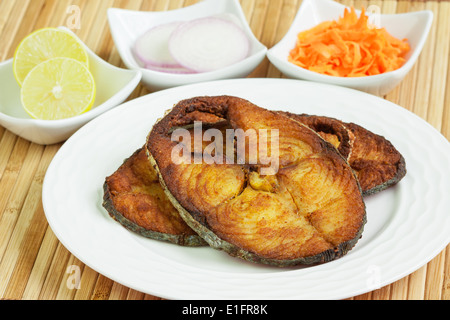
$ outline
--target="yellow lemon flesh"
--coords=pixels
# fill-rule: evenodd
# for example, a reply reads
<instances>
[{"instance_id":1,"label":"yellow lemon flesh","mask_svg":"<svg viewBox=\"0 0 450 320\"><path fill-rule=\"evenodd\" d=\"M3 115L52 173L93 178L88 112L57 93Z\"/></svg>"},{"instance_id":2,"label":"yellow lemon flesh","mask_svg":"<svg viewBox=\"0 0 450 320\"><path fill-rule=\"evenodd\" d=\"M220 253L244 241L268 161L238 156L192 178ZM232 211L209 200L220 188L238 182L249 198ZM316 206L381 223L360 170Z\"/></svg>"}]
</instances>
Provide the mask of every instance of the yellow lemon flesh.
<instances>
[{"instance_id":1,"label":"yellow lemon flesh","mask_svg":"<svg viewBox=\"0 0 450 320\"><path fill-rule=\"evenodd\" d=\"M74 59L68 58L54 58L41 63L31 70L23 82L21 93L21 99L24 108L32 118L44 120L57 120L70 118L84 113L90 110L94 104L96 91L95 82L93 77L86 65Z\"/></svg>"},{"instance_id":2,"label":"yellow lemon flesh","mask_svg":"<svg viewBox=\"0 0 450 320\"><path fill-rule=\"evenodd\" d=\"M50 59L58 57L63 57L72 58L83 63L89 68L89 59L86 51L82 44L75 36L64 30L56 28L45 28L36 31L27 36L18 46L14 55L13 64L13 69L16 80L22 86L24 80L30 71L39 64Z\"/></svg>"}]
</instances>

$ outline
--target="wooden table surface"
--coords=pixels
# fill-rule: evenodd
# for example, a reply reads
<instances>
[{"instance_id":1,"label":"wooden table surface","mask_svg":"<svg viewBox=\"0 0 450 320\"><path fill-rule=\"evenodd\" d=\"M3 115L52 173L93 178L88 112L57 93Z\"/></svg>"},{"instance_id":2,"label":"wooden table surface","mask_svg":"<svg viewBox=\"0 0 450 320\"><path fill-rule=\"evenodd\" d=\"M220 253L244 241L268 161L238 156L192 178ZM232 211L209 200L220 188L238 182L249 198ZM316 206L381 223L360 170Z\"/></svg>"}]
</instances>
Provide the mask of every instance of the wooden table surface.
<instances>
[{"instance_id":1,"label":"wooden table surface","mask_svg":"<svg viewBox=\"0 0 450 320\"><path fill-rule=\"evenodd\" d=\"M30 143L0 126L0 299L42 300L59 299L72 300L111 299L154 300L161 299L126 287L109 279L86 266L69 252L56 238L46 220L41 201L42 186L47 168L62 144L46 146ZM147 11L159 11L175 9L194 4L195 0L0 0L0 62L12 58L16 47L23 38L31 32L42 27L73 26L73 5L80 9L81 27L73 30L92 50L105 60L116 66L124 67L111 37L106 14L107 8L114 7ZM450 67L449 63L450 29L450 1L358 1L339 1L358 8L379 5L383 13L399 13L427 9L434 12L434 21L430 35L418 62L402 84L384 98L399 105L423 118L449 139L450 135ZM367 300L425 299L448 300L450 296L450 246L420 269L396 282L374 291L352 298ZM269 48L276 44L286 33L302 1L298 0L241 0L241 4L250 25L257 38ZM261 77L282 78L281 73L266 59L249 77ZM68 280L75 270L80 271L81 283L80 288L73 288ZM151 93L140 85L131 95L130 99Z\"/></svg>"}]
</instances>

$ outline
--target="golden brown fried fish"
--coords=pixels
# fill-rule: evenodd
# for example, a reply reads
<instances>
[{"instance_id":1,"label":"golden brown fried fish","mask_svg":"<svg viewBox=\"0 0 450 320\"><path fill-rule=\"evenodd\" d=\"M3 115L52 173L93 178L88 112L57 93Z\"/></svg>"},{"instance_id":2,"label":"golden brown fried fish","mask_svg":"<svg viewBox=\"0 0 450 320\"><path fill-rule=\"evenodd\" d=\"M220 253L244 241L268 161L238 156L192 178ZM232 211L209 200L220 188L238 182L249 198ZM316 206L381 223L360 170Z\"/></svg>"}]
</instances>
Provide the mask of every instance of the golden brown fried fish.
<instances>
[{"instance_id":1,"label":"golden brown fried fish","mask_svg":"<svg viewBox=\"0 0 450 320\"><path fill-rule=\"evenodd\" d=\"M380 192L398 183L406 174L406 167L405 160L401 153L387 139L368 130L354 123L346 123L339 120L327 117L301 114L303 115L299 115L283 112L282 113L299 122L306 125L320 134L326 140L332 143L338 150L348 161L350 165L356 173L364 195L366 196Z\"/></svg>"},{"instance_id":2,"label":"golden brown fried fish","mask_svg":"<svg viewBox=\"0 0 450 320\"><path fill-rule=\"evenodd\" d=\"M116 172L106 179L104 186L104 200L103 205L112 218L131 231L148 238L169 242L185 246L202 246L206 244L184 221L165 195L155 171L149 163L145 148L141 148L134 153L131 157L124 162Z\"/></svg>"},{"instance_id":3,"label":"golden brown fried fish","mask_svg":"<svg viewBox=\"0 0 450 320\"><path fill-rule=\"evenodd\" d=\"M225 96L215 97L199 97L180 102L162 119L156 124L148 137L146 146L150 161L155 168L168 197L185 221L213 248L223 250L231 255L254 262L282 266L322 263L341 257L351 250L361 236L366 220L365 207L360 187L352 169L339 152L310 128L285 116L266 110L240 98ZM185 162L174 163L171 151L180 145L170 139L174 128L185 126L196 120L195 112L206 113L218 118L227 120L229 127L246 132L256 132L258 142L249 139L243 157L235 154L231 157L228 153L219 154L216 159L223 159L222 163L202 161L194 164L195 154L185 155ZM278 161L277 169L270 174L262 173L268 166L267 158ZM269 133L266 146L276 142L277 150L266 148L260 143L264 131ZM251 146L259 148L256 159L250 154Z\"/></svg>"}]
</instances>

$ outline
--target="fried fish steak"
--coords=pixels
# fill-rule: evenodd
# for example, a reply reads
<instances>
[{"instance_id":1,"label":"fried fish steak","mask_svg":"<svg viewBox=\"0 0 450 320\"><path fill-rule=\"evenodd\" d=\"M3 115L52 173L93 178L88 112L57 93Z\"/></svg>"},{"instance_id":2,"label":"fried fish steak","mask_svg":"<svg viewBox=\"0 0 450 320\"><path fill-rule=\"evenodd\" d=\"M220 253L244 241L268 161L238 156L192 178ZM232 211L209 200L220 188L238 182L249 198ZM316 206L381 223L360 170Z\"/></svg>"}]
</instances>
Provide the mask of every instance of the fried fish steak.
<instances>
[{"instance_id":1,"label":"fried fish steak","mask_svg":"<svg viewBox=\"0 0 450 320\"><path fill-rule=\"evenodd\" d=\"M316 132L325 140L331 143L347 161L350 158L355 138L354 134L344 125L344 123L335 119L323 116L319 116L302 114L296 114L280 111L278 113L286 116L307 126Z\"/></svg>"},{"instance_id":2,"label":"fried fish steak","mask_svg":"<svg viewBox=\"0 0 450 320\"><path fill-rule=\"evenodd\" d=\"M157 240L169 242L184 246L202 246L207 245L202 238L197 235L185 222L180 216L178 212L173 206L166 196L160 184L154 168L149 164L147 154L145 148L141 148L125 161L115 173L106 178L104 185L104 198L103 205L113 219L129 230L145 237Z\"/></svg>"},{"instance_id":3,"label":"fried fish steak","mask_svg":"<svg viewBox=\"0 0 450 320\"><path fill-rule=\"evenodd\" d=\"M406 174L406 163L404 158L400 152L387 139L368 130L354 123L348 123L332 118L320 116L301 114L300 115L284 112L279 112L299 122L318 132L321 137L333 144L338 150L347 160L355 172L361 186L364 196L368 196L382 191L396 184L403 179Z\"/></svg>"},{"instance_id":4,"label":"fried fish steak","mask_svg":"<svg viewBox=\"0 0 450 320\"><path fill-rule=\"evenodd\" d=\"M365 206L359 184L350 166L334 147L323 139L314 131L306 126L286 117L259 107L246 100L228 96L199 97L182 101L154 126L148 137L146 146L150 162L155 167L166 194L186 222L213 248L225 251L232 256L255 262L283 267L298 265L308 265L327 262L341 257L351 250L361 237L366 221ZM194 162L199 157L196 153L184 154L184 161L175 163L171 157L172 151L178 144L170 139L171 129L196 119L191 114L196 111L213 115L227 121L230 128L247 132L256 132L258 142L249 139L242 159L235 154L231 157L229 153L218 154L215 162ZM260 150L265 148L259 143L263 132L271 132L265 138L268 145L276 141L278 146L276 153L271 149L258 154L257 161L251 162L250 148L255 142ZM262 170L268 167L264 154L269 158L278 162L278 169L269 174ZM246 161L228 161L238 159Z\"/></svg>"},{"instance_id":5,"label":"fried fish steak","mask_svg":"<svg viewBox=\"0 0 450 320\"><path fill-rule=\"evenodd\" d=\"M355 171L361 185L363 186L365 195L375 194L395 185L404 178L407 172L406 167L406 161L400 152L393 146L391 142L387 140L383 137L375 134L364 128L354 123L345 123L346 127L354 134L355 138L349 163Z\"/></svg>"}]
</instances>

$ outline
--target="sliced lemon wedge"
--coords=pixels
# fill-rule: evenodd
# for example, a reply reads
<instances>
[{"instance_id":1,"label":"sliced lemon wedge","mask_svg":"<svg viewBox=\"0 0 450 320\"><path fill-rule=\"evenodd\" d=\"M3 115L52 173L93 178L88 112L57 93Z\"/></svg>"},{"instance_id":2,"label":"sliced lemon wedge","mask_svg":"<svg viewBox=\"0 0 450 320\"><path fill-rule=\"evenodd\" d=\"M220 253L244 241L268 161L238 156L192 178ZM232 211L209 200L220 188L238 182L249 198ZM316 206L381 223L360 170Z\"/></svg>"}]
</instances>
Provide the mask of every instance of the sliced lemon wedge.
<instances>
[{"instance_id":1,"label":"sliced lemon wedge","mask_svg":"<svg viewBox=\"0 0 450 320\"><path fill-rule=\"evenodd\" d=\"M47 60L58 57L66 57L75 59L83 63L89 68L89 60L88 55L82 43L72 34L62 29L56 28L43 28L32 33L23 39L15 51L13 62L13 69L14 75L18 83L22 86L24 80L30 71L39 64Z\"/></svg>"},{"instance_id":2,"label":"sliced lemon wedge","mask_svg":"<svg viewBox=\"0 0 450 320\"><path fill-rule=\"evenodd\" d=\"M21 93L21 99L23 106L26 111L32 118L44 120L56 120L65 119L80 115L90 110L94 104L96 92L96 88L93 76L85 64L71 58L53 58L41 63L31 70L23 82Z\"/></svg>"}]
</instances>

